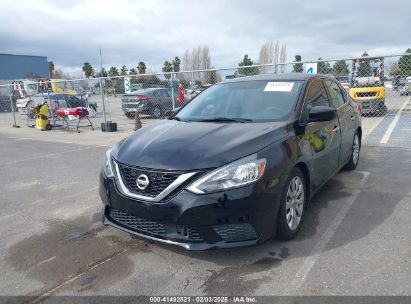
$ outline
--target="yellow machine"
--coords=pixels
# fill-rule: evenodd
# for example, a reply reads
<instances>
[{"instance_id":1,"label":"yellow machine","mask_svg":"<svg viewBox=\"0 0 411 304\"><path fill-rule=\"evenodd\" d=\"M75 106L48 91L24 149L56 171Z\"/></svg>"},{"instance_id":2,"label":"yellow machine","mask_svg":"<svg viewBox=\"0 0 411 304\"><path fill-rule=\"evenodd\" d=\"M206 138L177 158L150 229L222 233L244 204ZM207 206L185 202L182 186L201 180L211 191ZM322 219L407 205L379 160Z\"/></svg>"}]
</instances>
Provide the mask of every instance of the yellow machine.
<instances>
[{"instance_id":1,"label":"yellow machine","mask_svg":"<svg viewBox=\"0 0 411 304\"><path fill-rule=\"evenodd\" d=\"M353 60L352 70L351 85L349 92L350 97L360 105L363 114L375 116L385 115L387 108L385 104L384 70L383 58L376 58L370 59L363 57L358 59Z\"/></svg>"},{"instance_id":2,"label":"yellow machine","mask_svg":"<svg viewBox=\"0 0 411 304\"><path fill-rule=\"evenodd\" d=\"M65 80L61 79L50 79L50 83L52 92L59 93L73 94L72 95L78 94L78 92L72 89L67 88L67 83Z\"/></svg>"},{"instance_id":3,"label":"yellow machine","mask_svg":"<svg viewBox=\"0 0 411 304\"><path fill-rule=\"evenodd\" d=\"M43 104L38 105L35 107L36 115L35 113L36 128L41 130L42 131L51 129L51 126L49 118L48 119L49 112L47 103L43 103Z\"/></svg>"}]
</instances>

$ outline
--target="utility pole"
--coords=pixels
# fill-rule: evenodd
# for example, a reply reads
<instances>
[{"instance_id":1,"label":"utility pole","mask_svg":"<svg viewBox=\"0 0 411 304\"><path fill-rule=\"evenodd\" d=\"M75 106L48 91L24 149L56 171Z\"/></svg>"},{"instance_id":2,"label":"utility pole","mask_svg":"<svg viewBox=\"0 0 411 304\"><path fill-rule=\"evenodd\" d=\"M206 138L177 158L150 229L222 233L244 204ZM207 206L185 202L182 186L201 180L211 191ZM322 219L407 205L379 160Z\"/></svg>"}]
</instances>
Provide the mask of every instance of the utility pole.
<instances>
[{"instance_id":1,"label":"utility pole","mask_svg":"<svg viewBox=\"0 0 411 304\"><path fill-rule=\"evenodd\" d=\"M102 78L103 80L103 72L102 59L102 55L101 46L99 47L100 55L100 80L100 87L102 102L103 107L103 111L104 121L105 125L107 125L106 112L105 107L105 103L103 89Z\"/></svg>"}]
</instances>

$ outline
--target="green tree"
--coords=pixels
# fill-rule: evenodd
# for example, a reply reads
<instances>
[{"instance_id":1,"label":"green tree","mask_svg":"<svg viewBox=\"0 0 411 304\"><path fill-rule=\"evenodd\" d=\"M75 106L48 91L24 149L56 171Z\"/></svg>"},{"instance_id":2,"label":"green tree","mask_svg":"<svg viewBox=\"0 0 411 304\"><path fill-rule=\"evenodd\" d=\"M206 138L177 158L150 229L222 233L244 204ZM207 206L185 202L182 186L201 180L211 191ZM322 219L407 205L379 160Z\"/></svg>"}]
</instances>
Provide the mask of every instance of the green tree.
<instances>
[{"instance_id":1,"label":"green tree","mask_svg":"<svg viewBox=\"0 0 411 304\"><path fill-rule=\"evenodd\" d=\"M244 75L254 75L258 74L258 68L256 67L247 67L245 68L240 68L238 69L238 73ZM254 64L252 60L248 56L248 54L245 54L242 61L237 65L240 67L247 66L251 66Z\"/></svg>"},{"instance_id":2,"label":"green tree","mask_svg":"<svg viewBox=\"0 0 411 304\"><path fill-rule=\"evenodd\" d=\"M137 70L135 68L131 68L129 71L129 75L136 75L137 74Z\"/></svg>"},{"instance_id":3,"label":"green tree","mask_svg":"<svg viewBox=\"0 0 411 304\"><path fill-rule=\"evenodd\" d=\"M218 76L216 70L213 70L208 73L207 82L209 84L214 84L218 82Z\"/></svg>"},{"instance_id":4,"label":"green tree","mask_svg":"<svg viewBox=\"0 0 411 304\"><path fill-rule=\"evenodd\" d=\"M172 63L174 70L174 72L179 72L180 70L180 66L181 62L180 58L176 56L174 59L173 61L172 59Z\"/></svg>"},{"instance_id":5,"label":"green tree","mask_svg":"<svg viewBox=\"0 0 411 304\"><path fill-rule=\"evenodd\" d=\"M403 76L411 76L411 55L405 55L407 56L403 56L399 59L398 64L399 71L402 77ZM408 54L411 53L411 48L409 48L404 52Z\"/></svg>"},{"instance_id":6,"label":"green tree","mask_svg":"<svg viewBox=\"0 0 411 304\"><path fill-rule=\"evenodd\" d=\"M348 65L347 65L345 60L339 60L335 62L332 68L332 74L335 76L345 76L349 74Z\"/></svg>"},{"instance_id":7,"label":"green tree","mask_svg":"<svg viewBox=\"0 0 411 304\"><path fill-rule=\"evenodd\" d=\"M125 65L123 65L120 70L120 75L122 76L126 76L128 71L128 70Z\"/></svg>"},{"instance_id":8,"label":"green tree","mask_svg":"<svg viewBox=\"0 0 411 304\"><path fill-rule=\"evenodd\" d=\"M331 66L329 62L320 61L320 60L322 60L321 56L318 60L321 62L318 62L317 67L317 73L320 74L330 74L332 70Z\"/></svg>"},{"instance_id":9,"label":"green tree","mask_svg":"<svg viewBox=\"0 0 411 304\"><path fill-rule=\"evenodd\" d=\"M113 66L111 67L110 68L108 72L108 76L112 77L117 76L119 76L119 73L117 68Z\"/></svg>"},{"instance_id":10,"label":"green tree","mask_svg":"<svg viewBox=\"0 0 411 304\"><path fill-rule=\"evenodd\" d=\"M92 76L94 71L93 72L93 68L90 63L86 62L83 65L82 69L86 77L88 78Z\"/></svg>"},{"instance_id":11,"label":"green tree","mask_svg":"<svg viewBox=\"0 0 411 304\"><path fill-rule=\"evenodd\" d=\"M163 66L162 71L167 74L165 74L164 75L166 79L170 79L171 75L172 74L168 74L169 73L173 71L173 66L171 62L167 61L165 61Z\"/></svg>"},{"instance_id":12,"label":"green tree","mask_svg":"<svg viewBox=\"0 0 411 304\"><path fill-rule=\"evenodd\" d=\"M145 74L146 72L146 64L142 61L138 62L138 64L137 69L139 74Z\"/></svg>"},{"instance_id":13,"label":"green tree","mask_svg":"<svg viewBox=\"0 0 411 304\"><path fill-rule=\"evenodd\" d=\"M49 78L52 78L53 76L53 72L55 69L55 67L53 61L48 61L48 66Z\"/></svg>"},{"instance_id":14,"label":"green tree","mask_svg":"<svg viewBox=\"0 0 411 304\"><path fill-rule=\"evenodd\" d=\"M303 63L300 63L302 59L301 55L295 55L295 59L294 61L295 63L293 65L293 72L299 73L303 72Z\"/></svg>"},{"instance_id":15,"label":"green tree","mask_svg":"<svg viewBox=\"0 0 411 304\"><path fill-rule=\"evenodd\" d=\"M373 75L372 70L370 63L370 59L364 59L364 57L368 57L369 56L367 52L364 52L364 53L359 60L359 64L356 73L355 77L369 77Z\"/></svg>"}]
</instances>

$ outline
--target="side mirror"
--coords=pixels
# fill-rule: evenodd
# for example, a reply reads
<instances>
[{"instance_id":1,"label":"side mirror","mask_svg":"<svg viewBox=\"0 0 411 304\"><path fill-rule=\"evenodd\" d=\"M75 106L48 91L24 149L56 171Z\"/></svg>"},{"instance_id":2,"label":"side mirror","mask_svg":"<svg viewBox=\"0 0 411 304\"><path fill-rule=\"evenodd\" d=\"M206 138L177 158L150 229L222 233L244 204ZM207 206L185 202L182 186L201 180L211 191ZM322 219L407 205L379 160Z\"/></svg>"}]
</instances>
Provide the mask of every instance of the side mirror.
<instances>
[{"instance_id":1,"label":"side mirror","mask_svg":"<svg viewBox=\"0 0 411 304\"><path fill-rule=\"evenodd\" d=\"M316 122L329 121L333 120L336 116L336 109L328 106L317 106L312 108L309 112L309 122Z\"/></svg>"}]
</instances>

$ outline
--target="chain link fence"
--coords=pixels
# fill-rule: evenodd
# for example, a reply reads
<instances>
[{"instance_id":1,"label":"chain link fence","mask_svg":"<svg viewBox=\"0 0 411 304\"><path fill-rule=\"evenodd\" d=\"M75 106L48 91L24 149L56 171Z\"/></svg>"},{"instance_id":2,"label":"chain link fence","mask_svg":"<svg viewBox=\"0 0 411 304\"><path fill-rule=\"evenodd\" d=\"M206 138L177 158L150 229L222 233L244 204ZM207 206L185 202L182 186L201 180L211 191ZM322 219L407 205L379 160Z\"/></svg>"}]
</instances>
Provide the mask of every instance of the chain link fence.
<instances>
[{"instance_id":1,"label":"chain link fence","mask_svg":"<svg viewBox=\"0 0 411 304\"><path fill-rule=\"evenodd\" d=\"M334 76L346 90L346 94L358 104L362 112L364 129L366 137L364 143L372 145L377 144L410 146L411 124L411 54L328 60L322 60L307 62L293 62L282 64L271 64L215 69L149 74L67 80L44 80L34 81L22 80L0 85L0 124L2 128L12 126L27 127L34 126L35 105L47 101L50 110L49 117L51 125L55 128L75 128L92 125L98 130L102 123L111 121L117 123L118 130L131 131L135 128L136 116L146 124L168 116L172 110L183 105L210 86L224 80L260 74L285 73L304 73L309 72ZM82 114L70 109L86 108Z\"/></svg>"}]
</instances>

